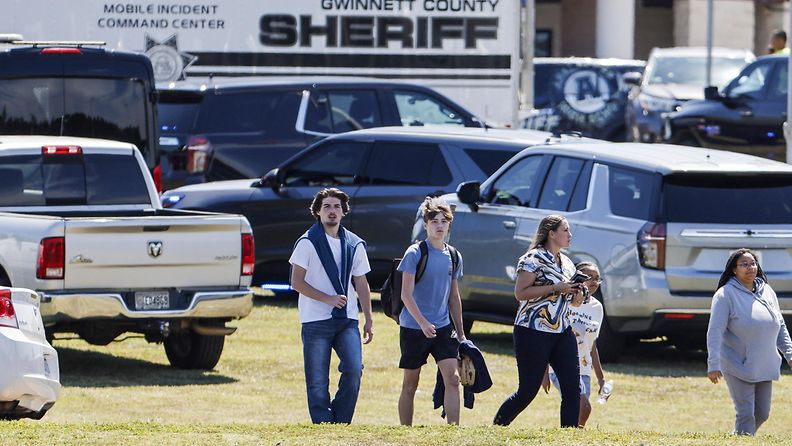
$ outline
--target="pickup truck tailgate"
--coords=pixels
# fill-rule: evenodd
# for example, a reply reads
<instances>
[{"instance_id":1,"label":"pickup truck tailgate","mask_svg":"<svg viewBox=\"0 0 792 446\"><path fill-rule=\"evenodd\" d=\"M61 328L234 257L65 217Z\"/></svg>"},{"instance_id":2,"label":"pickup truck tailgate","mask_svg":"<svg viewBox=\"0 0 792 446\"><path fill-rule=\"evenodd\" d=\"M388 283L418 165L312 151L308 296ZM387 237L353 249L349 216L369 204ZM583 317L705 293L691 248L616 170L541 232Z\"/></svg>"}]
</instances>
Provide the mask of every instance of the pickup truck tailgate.
<instances>
[{"instance_id":1,"label":"pickup truck tailgate","mask_svg":"<svg viewBox=\"0 0 792 446\"><path fill-rule=\"evenodd\" d=\"M241 217L232 215L213 216L102 218L74 218L65 220L65 259L64 288L73 290L99 288L107 289L108 284L117 289L127 289L238 286L241 272Z\"/></svg>"}]
</instances>

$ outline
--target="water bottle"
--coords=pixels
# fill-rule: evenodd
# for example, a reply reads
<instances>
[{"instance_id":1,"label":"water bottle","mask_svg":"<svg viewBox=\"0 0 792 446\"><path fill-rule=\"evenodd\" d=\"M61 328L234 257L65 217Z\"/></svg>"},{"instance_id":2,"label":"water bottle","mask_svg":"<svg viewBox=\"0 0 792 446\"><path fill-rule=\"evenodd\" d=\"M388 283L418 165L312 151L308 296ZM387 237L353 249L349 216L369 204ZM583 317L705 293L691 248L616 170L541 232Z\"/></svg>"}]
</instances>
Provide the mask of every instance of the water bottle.
<instances>
[{"instance_id":1,"label":"water bottle","mask_svg":"<svg viewBox=\"0 0 792 446\"><path fill-rule=\"evenodd\" d=\"M610 396L612 392L614 384L613 380L607 380L604 384L599 394L597 401L600 404L605 404Z\"/></svg>"}]
</instances>

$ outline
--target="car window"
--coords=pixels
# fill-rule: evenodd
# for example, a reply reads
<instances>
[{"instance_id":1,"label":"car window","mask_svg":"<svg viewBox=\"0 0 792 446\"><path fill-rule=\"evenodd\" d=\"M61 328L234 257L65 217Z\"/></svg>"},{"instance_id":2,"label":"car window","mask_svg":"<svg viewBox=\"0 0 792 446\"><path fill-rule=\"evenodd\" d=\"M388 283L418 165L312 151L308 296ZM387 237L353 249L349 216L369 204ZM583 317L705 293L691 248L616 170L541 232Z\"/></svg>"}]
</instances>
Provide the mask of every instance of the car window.
<instances>
[{"instance_id":1,"label":"car window","mask_svg":"<svg viewBox=\"0 0 792 446\"><path fill-rule=\"evenodd\" d=\"M146 92L143 82L130 79L30 78L26 79L4 79L0 84L0 134L18 134L63 135L110 139L133 143L145 154L149 145L147 125Z\"/></svg>"},{"instance_id":2,"label":"car window","mask_svg":"<svg viewBox=\"0 0 792 446\"><path fill-rule=\"evenodd\" d=\"M727 224L788 224L792 219L792 175L740 175L702 174L679 174L665 177L663 190L666 220L671 222ZM724 205L728 203L744 204L745 212L736 211L734 206Z\"/></svg>"},{"instance_id":3,"label":"car window","mask_svg":"<svg viewBox=\"0 0 792 446\"><path fill-rule=\"evenodd\" d=\"M400 117L403 126L442 125L465 126L464 118L459 113L437 99L423 93L415 91L399 90L394 92L394 97Z\"/></svg>"},{"instance_id":4,"label":"car window","mask_svg":"<svg viewBox=\"0 0 792 446\"><path fill-rule=\"evenodd\" d=\"M364 90L360 91L329 91L327 95L329 101L330 113L333 124L334 133L340 133L367 128L378 127L382 125L379 104L375 91L371 90Z\"/></svg>"},{"instance_id":5,"label":"car window","mask_svg":"<svg viewBox=\"0 0 792 446\"><path fill-rule=\"evenodd\" d=\"M373 185L429 185L444 186L452 182L452 176L438 145L395 142L379 142L375 144L365 175Z\"/></svg>"},{"instance_id":6,"label":"car window","mask_svg":"<svg viewBox=\"0 0 792 446\"><path fill-rule=\"evenodd\" d=\"M584 165L576 184L569 204L567 210L570 211L578 211L584 209L586 207L593 163L589 161Z\"/></svg>"},{"instance_id":7,"label":"car window","mask_svg":"<svg viewBox=\"0 0 792 446\"><path fill-rule=\"evenodd\" d=\"M727 96L734 98L742 96L747 96L757 98L761 96L761 93L767 81L770 72L771 64L764 63L760 64L756 64L741 74L730 86Z\"/></svg>"},{"instance_id":8,"label":"car window","mask_svg":"<svg viewBox=\"0 0 792 446\"><path fill-rule=\"evenodd\" d=\"M309 97L304 128L310 131L328 134L334 133L330 110L329 101L326 94L322 92L311 92Z\"/></svg>"},{"instance_id":9,"label":"car window","mask_svg":"<svg viewBox=\"0 0 792 446\"><path fill-rule=\"evenodd\" d=\"M40 155L21 155L0 157L0 176L3 180L0 184L0 206L86 205L150 204L150 199L145 181L135 157L130 155L92 154L88 155L56 155L44 157Z\"/></svg>"},{"instance_id":10,"label":"car window","mask_svg":"<svg viewBox=\"0 0 792 446\"><path fill-rule=\"evenodd\" d=\"M533 205L530 201L534 192L534 186L537 181L537 177L540 173L543 157L539 155L524 157L516 162L494 182L492 189L488 193L488 201L494 204L511 205L529 207Z\"/></svg>"},{"instance_id":11,"label":"car window","mask_svg":"<svg viewBox=\"0 0 792 446\"><path fill-rule=\"evenodd\" d=\"M645 78L645 84L651 85L658 84L686 84L700 86L706 85L706 56L661 56L653 58L647 66ZM746 59L712 56L712 84L721 87L725 85L735 77L746 64Z\"/></svg>"},{"instance_id":12,"label":"car window","mask_svg":"<svg viewBox=\"0 0 792 446\"><path fill-rule=\"evenodd\" d=\"M160 91L158 105L158 119L161 134L178 133L192 133L194 130L195 122L198 115L203 98L203 94L196 94L192 92L180 92Z\"/></svg>"},{"instance_id":13,"label":"car window","mask_svg":"<svg viewBox=\"0 0 792 446\"><path fill-rule=\"evenodd\" d=\"M570 202L576 184L584 164L583 160L575 158L560 157L556 157L553 162L545 181L537 207L545 209L566 211Z\"/></svg>"},{"instance_id":14,"label":"car window","mask_svg":"<svg viewBox=\"0 0 792 446\"><path fill-rule=\"evenodd\" d=\"M477 149L469 149L464 149L464 151L482 171L486 177L489 177L512 157L516 154L516 151Z\"/></svg>"},{"instance_id":15,"label":"car window","mask_svg":"<svg viewBox=\"0 0 792 446\"><path fill-rule=\"evenodd\" d=\"M197 121L197 131L205 133L246 133L251 132L262 133L266 135L280 135L293 132L301 98L301 92L297 91L288 90L284 91L247 91L206 95Z\"/></svg>"},{"instance_id":16,"label":"car window","mask_svg":"<svg viewBox=\"0 0 792 446\"><path fill-rule=\"evenodd\" d=\"M647 220L651 220L653 205L653 198L656 187L656 178L653 174L612 166L609 169L609 199L611 212L615 215Z\"/></svg>"},{"instance_id":17,"label":"car window","mask_svg":"<svg viewBox=\"0 0 792 446\"><path fill-rule=\"evenodd\" d=\"M768 98L774 100L782 100L786 101L786 98L788 90L788 65L786 61L782 63L777 63L775 73L773 76L772 86L769 90L768 94Z\"/></svg>"},{"instance_id":18,"label":"car window","mask_svg":"<svg viewBox=\"0 0 792 446\"><path fill-rule=\"evenodd\" d=\"M316 147L311 151L290 165L285 167L285 185L290 186L326 186L355 184L358 175L368 154L370 144L346 141L332 141Z\"/></svg>"}]
</instances>

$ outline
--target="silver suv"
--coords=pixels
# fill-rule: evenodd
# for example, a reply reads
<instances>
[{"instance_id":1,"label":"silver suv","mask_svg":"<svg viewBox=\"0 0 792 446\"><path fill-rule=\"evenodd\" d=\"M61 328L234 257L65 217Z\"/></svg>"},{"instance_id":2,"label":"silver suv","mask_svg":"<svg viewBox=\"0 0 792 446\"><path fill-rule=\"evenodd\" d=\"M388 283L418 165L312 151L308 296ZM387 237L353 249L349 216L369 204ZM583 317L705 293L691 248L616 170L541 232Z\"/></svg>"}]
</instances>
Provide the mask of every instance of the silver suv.
<instances>
[{"instance_id":1,"label":"silver suv","mask_svg":"<svg viewBox=\"0 0 792 446\"><path fill-rule=\"evenodd\" d=\"M627 339L665 335L679 347L699 346L704 337L712 294L731 250L746 246L760 253L762 265L780 298L784 315L792 315L792 303L783 298L792 296L792 166L744 154L668 145L593 143L534 146L519 153L482 184L475 182L462 183L455 194L444 197L456 207L450 242L465 255L465 275L460 284L465 318L469 330L474 320L511 323L517 306L513 294L516 259L525 252L541 218L553 212L567 217L574 236L568 254L574 262L589 260L599 265L604 279L599 297L607 314L599 345L601 356L610 360L617 358Z\"/></svg>"}]
</instances>

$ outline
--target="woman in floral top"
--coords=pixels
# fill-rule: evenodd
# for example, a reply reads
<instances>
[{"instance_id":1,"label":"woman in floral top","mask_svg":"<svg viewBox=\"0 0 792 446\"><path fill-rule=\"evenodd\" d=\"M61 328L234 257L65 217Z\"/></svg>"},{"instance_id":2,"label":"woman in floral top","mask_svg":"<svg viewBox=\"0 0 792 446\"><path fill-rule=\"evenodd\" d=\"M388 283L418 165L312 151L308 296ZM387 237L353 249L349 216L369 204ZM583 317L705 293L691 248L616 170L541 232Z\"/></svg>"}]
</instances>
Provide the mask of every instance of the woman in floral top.
<instances>
[{"instance_id":1,"label":"woman in floral top","mask_svg":"<svg viewBox=\"0 0 792 446\"><path fill-rule=\"evenodd\" d=\"M579 414L579 365L576 339L571 329L568 316L570 305L579 307L587 293L584 285L570 283L576 271L575 264L560 250L569 247L572 237L567 220L560 215L549 215L541 221L528 252L519 259L517 269L518 273L515 289L515 297L520 303L515 321L514 336L519 382L517 391L505 400L494 419L496 425L508 425L531 403L540 388L547 365L551 365L556 373L561 387L561 427L577 427Z\"/></svg>"}]
</instances>

